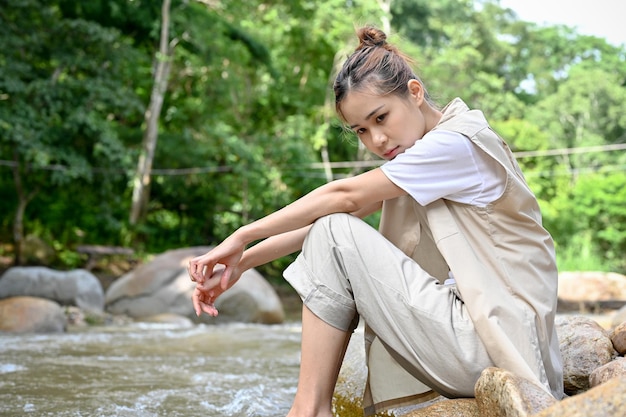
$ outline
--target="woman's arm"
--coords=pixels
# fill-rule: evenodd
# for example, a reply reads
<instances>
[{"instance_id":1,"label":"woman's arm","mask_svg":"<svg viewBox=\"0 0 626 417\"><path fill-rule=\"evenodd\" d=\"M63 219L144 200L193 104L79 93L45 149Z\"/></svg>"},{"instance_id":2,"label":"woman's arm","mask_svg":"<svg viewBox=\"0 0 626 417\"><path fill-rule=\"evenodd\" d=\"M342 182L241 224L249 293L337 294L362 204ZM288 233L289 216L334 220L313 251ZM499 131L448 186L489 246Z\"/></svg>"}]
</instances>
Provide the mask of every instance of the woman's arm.
<instances>
[{"instance_id":1,"label":"woman's arm","mask_svg":"<svg viewBox=\"0 0 626 417\"><path fill-rule=\"evenodd\" d=\"M285 207L265 217L238 229L233 235L245 245L253 241L300 228L311 224L317 219L323 216L334 213L357 213L385 200L397 197L406 193L389 180L382 170L378 168L354 177L338 180L325 184Z\"/></svg>"},{"instance_id":2,"label":"woman's arm","mask_svg":"<svg viewBox=\"0 0 626 417\"><path fill-rule=\"evenodd\" d=\"M247 270L259 266L295 252L301 249L305 238L311 226L310 225L302 228L277 235L268 238L245 250L239 263L238 269L242 273Z\"/></svg>"},{"instance_id":3,"label":"woman's arm","mask_svg":"<svg viewBox=\"0 0 626 417\"><path fill-rule=\"evenodd\" d=\"M307 227L320 217L339 212L363 215L371 213L374 208L379 208L381 201L403 195L404 191L391 182L381 170L377 168L357 176L334 181L320 187L289 205L271 214L248 225L242 226L211 251L190 261L189 272L194 281L201 282L212 276L214 267L219 263L227 267L221 275L221 287L226 288L233 270L240 270L263 261L271 260L301 248L306 231L286 233ZM274 239L259 243L260 247L244 255L245 247L252 242L274 236Z\"/></svg>"},{"instance_id":4,"label":"woman's arm","mask_svg":"<svg viewBox=\"0 0 626 417\"><path fill-rule=\"evenodd\" d=\"M239 263L239 272L242 273L247 270L259 266L295 252L301 249L305 238L311 226L311 224L302 228L270 237L255 245L245 250ZM382 206L382 202L377 202L373 204L350 214L358 217L363 218L380 210Z\"/></svg>"}]
</instances>

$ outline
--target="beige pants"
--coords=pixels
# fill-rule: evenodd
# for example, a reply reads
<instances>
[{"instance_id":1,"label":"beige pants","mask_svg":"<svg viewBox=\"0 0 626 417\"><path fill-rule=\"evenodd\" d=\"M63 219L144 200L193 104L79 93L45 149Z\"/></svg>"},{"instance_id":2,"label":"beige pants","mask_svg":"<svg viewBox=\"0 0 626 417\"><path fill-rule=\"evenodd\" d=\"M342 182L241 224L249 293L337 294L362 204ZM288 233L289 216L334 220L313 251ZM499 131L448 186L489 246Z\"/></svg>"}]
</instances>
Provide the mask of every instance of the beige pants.
<instances>
[{"instance_id":1,"label":"beige pants","mask_svg":"<svg viewBox=\"0 0 626 417\"><path fill-rule=\"evenodd\" d=\"M407 256L369 225L356 217L345 214L335 214L319 219L313 226L296 261L285 270L284 276L300 295L305 305L317 316L332 326L345 331L352 331L357 324L359 315L396 361L413 376L442 395L449 397L473 397L475 383L483 369L493 365L467 314L464 304L458 297L453 286L441 285L437 279L427 274L414 260Z\"/></svg>"}]
</instances>

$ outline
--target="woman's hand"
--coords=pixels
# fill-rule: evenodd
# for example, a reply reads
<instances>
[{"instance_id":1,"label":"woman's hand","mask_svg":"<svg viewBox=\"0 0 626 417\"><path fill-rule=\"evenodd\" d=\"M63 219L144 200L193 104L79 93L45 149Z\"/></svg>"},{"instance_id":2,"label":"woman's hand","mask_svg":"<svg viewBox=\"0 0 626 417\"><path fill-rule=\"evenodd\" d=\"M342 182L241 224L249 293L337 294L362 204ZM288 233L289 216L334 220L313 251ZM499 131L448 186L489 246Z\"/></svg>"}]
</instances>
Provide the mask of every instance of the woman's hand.
<instances>
[{"instance_id":1,"label":"woman's hand","mask_svg":"<svg viewBox=\"0 0 626 417\"><path fill-rule=\"evenodd\" d=\"M215 307L214 303L218 296L219 296L228 289L232 287L241 276L241 272L234 270L232 272L226 288L222 288L220 284L226 269L221 264L215 268L212 276L202 282L197 282L197 283L192 296L192 302L196 315L200 316L203 312L214 317L218 315L218 311Z\"/></svg>"},{"instance_id":2,"label":"woman's hand","mask_svg":"<svg viewBox=\"0 0 626 417\"><path fill-rule=\"evenodd\" d=\"M205 254L197 257L190 260L188 268L189 275L192 281L202 285L208 279L214 277L216 265L220 264L225 267L224 271L220 273L221 278L219 282L222 289L226 290L233 271L237 267L245 249L245 243L237 239L236 234L233 234L216 247Z\"/></svg>"},{"instance_id":3,"label":"woman's hand","mask_svg":"<svg viewBox=\"0 0 626 417\"><path fill-rule=\"evenodd\" d=\"M215 299L222 293L232 286L239 278L241 274L238 267L239 263L245 249L245 243L237 239L236 234L232 234L219 245L205 254L189 260L188 272L192 281L196 283L196 288L192 296L192 301L195 311L198 316L203 312L215 317L219 313L214 305Z\"/></svg>"}]
</instances>

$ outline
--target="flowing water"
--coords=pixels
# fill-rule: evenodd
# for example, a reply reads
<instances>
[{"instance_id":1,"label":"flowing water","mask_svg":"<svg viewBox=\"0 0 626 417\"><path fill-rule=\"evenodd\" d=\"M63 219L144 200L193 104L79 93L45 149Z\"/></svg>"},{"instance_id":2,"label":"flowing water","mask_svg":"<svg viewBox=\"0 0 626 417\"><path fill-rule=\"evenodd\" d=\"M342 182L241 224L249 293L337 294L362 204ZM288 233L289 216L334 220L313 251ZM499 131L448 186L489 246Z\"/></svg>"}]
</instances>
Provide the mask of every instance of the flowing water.
<instances>
[{"instance_id":1,"label":"flowing water","mask_svg":"<svg viewBox=\"0 0 626 417\"><path fill-rule=\"evenodd\" d=\"M279 417L287 414L296 389L299 363L300 337L300 322L275 326L236 324L208 326L202 325L181 329L163 325L136 324L120 327L91 327L62 334L0 335L0 416L127 416L142 417L161 416L212 417L237 416Z\"/></svg>"}]
</instances>

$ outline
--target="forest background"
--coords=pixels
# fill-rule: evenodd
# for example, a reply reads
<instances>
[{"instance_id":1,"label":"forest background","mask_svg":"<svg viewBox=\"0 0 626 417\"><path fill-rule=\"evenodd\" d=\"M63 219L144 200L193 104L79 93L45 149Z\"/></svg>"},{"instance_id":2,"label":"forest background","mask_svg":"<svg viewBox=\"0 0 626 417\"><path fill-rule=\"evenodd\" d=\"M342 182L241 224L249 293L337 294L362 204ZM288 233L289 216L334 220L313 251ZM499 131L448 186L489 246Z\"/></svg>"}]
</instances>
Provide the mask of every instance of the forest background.
<instances>
[{"instance_id":1,"label":"forest background","mask_svg":"<svg viewBox=\"0 0 626 417\"><path fill-rule=\"evenodd\" d=\"M84 244L130 247L139 259L174 248L216 244L236 228L274 211L325 182L362 172L382 163L367 153L335 117L331 82L337 68L356 45L355 28L366 23L379 26L411 57L430 94L442 106L456 96L482 111L511 146L542 208L545 225L556 241L559 270L626 271L626 49L565 26L541 26L521 20L497 1L445 0L231 0L0 0L0 257L8 264L29 265L42 264L61 269L81 267L86 261L76 248ZM279 283L282 270L292 258L286 257L258 269L272 282ZM51 255L44 257L28 248L34 241L49 247Z\"/></svg>"}]
</instances>

